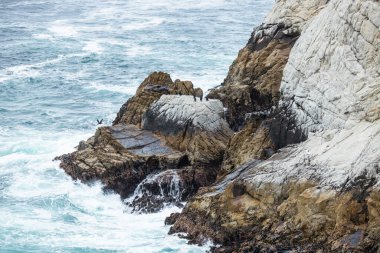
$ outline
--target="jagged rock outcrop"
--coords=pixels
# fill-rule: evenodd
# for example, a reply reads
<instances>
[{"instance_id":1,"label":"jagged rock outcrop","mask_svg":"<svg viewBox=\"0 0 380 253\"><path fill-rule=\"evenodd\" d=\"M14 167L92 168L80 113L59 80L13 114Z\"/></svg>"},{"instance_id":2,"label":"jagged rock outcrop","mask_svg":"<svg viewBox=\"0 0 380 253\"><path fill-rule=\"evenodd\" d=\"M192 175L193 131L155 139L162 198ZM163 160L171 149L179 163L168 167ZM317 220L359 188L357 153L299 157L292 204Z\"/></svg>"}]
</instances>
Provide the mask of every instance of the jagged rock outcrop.
<instances>
[{"instance_id":1,"label":"jagged rock outcrop","mask_svg":"<svg viewBox=\"0 0 380 253\"><path fill-rule=\"evenodd\" d=\"M169 169L177 169L187 165L185 161L188 159L185 154L172 149L166 145L162 143L159 137L148 131L141 130L133 125L118 125L109 127L102 127L97 130L94 137L91 137L81 149L75 152L60 157L61 163L61 167L71 176L75 179L79 179L84 182L91 182L99 179L107 189L111 189L120 194L122 198L128 197L135 189L138 184L150 174L156 172Z\"/></svg>"},{"instance_id":2,"label":"jagged rock outcrop","mask_svg":"<svg viewBox=\"0 0 380 253\"><path fill-rule=\"evenodd\" d=\"M280 98L280 85L284 68L288 60L289 54L295 42L309 19L318 13L320 9L329 0L308 0L304 1L296 0L282 0L277 2L275 6L262 25L254 29L246 46L241 50L233 63L230 67L228 74L221 86L210 90L208 97L220 99L228 109L227 114L227 120L234 130L239 130L244 124L246 119L246 115L253 112L264 112L277 104Z\"/></svg>"},{"instance_id":3,"label":"jagged rock outcrop","mask_svg":"<svg viewBox=\"0 0 380 253\"><path fill-rule=\"evenodd\" d=\"M282 77L279 113L275 118L270 114L263 120L285 120L308 139L300 144L289 145L266 160L257 143L270 147L275 144L265 141L269 133L273 142L277 141L277 148L290 143L283 139L280 128L272 128L266 133L252 123L232 138L223 163L227 174L211 187L203 188L187 205L181 215L172 215L170 223L174 223L170 233L186 232L192 242L202 243L210 237L216 244L223 245L214 252L379 252L380 248L380 121L379 117L380 99L380 18L380 2L371 0L362 1L332 0L323 6L326 1L279 1L267 20L276 21L275 15L287 25L295 19L298 27L302 29L301 35L292 49ZM305 16L314 15L309 22L305 22ZM246 134L255 131L254 138ZM242 153L236 151L245 146ZM251 153L244 151L251 147ZM287 116L280 112L286 110Z\"/></svg>"},{"instance_id":4,"label":"jagged rock outcrop","mask_svg":"<svg viewBox=\"0 0 380 253\"><path fill-rule=\"evenodd\" d=\"M162 72L153 72L141 83L137 90L135 95L131 98L123 105L118 113L116 118L113 123L114 125L119 124L129 124L140 125L142 117L145 112L153 102L160 98L164 94L168 94L193 95L194 91L193 84L189 81L184 81L176 80L173 82L169 74Z\"/></svg>"},{"instance_id":5,"label":"jagged rock outcrop","mask_svg":"<svg viewBox=\"0 0 380 253\"><path fill-rule=\"evenodd\" d=\"M101 127L96 131L95 135L85 142L81 141L76 152L58 157L61 162L61 167L71 176L84 182L101 181L106 189L112 190L120 194L123 200L133 195L126 203L132 207L133 211L152 212L160 210L166 203L183 201L196 192L199 187L206 186L214 182L220 166L229 138L232 133L223 117L223 104L218 100L195 101L193 96L195 91L191 82L178 80L172 82L169 74L158 72L154 72L145 79L138 89L136 95L125 103L118 114L113 126Z\"/></svg>"},{"instance_id":6,"label":"jagged rock outcrop","mask_svg":"<svg viewBox=\"0 0 380 253\"><path fill-rule=\"evenodd\" d=\"M298 37L310 18L317 14L320 9L327 1L320 1L279 1L267 18L265 23L254 29L246 47L241 50L237 58L230 67L228 75L220 87L211 90L208 97L220 99L227 109L226 118L232 128L239 131L230 142L223 165L220 176L224 175L238 166L252 159L265 159L269 157L277 150L289 144L300 142L306 138L306 133L295 124L293 112L289 110L288 104L277 107L280 99L280 86L284 68L288 60L289 54ZM278 7L283 5L286 9Z\"/></svg>"},{"instance_id":7,"label":"jagged rock outcrop","mask_svg":"<svg viewBox=\"0 0 380 253\"><path fill-rule=\"evenodd\" d=\"M277 104L280 96L279 89L281 81L283 69L288 59L289 52L299 35L299 31L282 23L275 24L264 24L255 29L246 47L241 50L237 58L231 66L228 75L220 87L210 91L208 97L220 99L227 108L227 119L233 129L238 130L243 126L248 113L270 110L272 106Z\"/></svg>"}]
</instances>

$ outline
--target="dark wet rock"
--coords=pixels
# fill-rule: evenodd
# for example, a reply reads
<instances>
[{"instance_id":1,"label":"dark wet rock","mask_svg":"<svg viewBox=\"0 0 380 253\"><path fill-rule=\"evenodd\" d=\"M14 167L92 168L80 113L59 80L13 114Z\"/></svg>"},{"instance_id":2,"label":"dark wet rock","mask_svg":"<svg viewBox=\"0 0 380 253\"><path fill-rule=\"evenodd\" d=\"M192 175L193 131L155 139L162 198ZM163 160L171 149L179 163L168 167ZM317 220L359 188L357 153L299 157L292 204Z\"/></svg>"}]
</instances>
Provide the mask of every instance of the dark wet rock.
<instances>
[{"instance_id":1,"label":"dark wet rock","mask_svg":"<svg viewBox=\"0 0 380 253\"><path fill-rule=\"evenodd\" d=\"M173 214L169 214L171 215L165 219L165 225L173 225L180 215L180 213L171 213Z\"/></svg>"},{"instance_id":2,"label":"dark wet rock","mask_svg":"<svg viewBox=\"0 0 380 253\"><path fill-rule=\"evenodd\" d=\"M132 194L136 186L148 175L154 172L169 169L176 169L180 167L180 162L186 154L174 150L162 143L160 138L148 131L141 130L132 125L118 125L116 126L99 128L96 133L94 138L90 138L93 143L86 148L60 157L61 163L61 167L71 176L84 182L91 182L95 180L100 180L104 185L106 189L110 189L120 194L123 199Z\"/></svg>"},{"instance_id":3,"label":"dark wet rock","mask_svg":"<svg viewBox=\"0 0 380 253\"><path fill-rule=\"evenodd\" d=\"M126 204L131 207L132 211L135 212L145 213L156 212L162 209L166 204L172 204L180 206L180 202L187 200L187 198L195 193L196 187L194 187L194 172L190 167L182 169L174 170L167 170L149 175L137 186L133 194L130 198L125 200Z\"/></svg>"}]
</instances>

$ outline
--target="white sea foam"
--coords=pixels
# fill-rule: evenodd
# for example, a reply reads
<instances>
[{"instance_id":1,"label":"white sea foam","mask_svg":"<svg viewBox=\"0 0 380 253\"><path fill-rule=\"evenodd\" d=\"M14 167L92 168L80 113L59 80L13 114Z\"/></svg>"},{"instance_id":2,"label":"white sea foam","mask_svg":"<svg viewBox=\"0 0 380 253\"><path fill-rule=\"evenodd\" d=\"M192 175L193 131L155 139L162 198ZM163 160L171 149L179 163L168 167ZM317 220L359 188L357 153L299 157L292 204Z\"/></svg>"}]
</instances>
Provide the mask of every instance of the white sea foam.
<instances>
[{"instance_id":1,"label":"white sea foam","mask_svg":"<svg viewBox=\"0 0 380 253\"><path fill-rule=\"evenodd\" d=\"M48 29L50 32L54 34L54 36L65 37L74 37L78 35L78 33L76 29L65 21L54 21Z\"/></svg>"},{"instance_id":2,"label":"white sea foam","mask_svg":"<svg viewBox=\"0 0 380 253\"><path fill-rule=\"evenodd\" d=\"M154 17L147 21L143 22L136 22L128 24L122 25L122 30L126 31L139 30L147 28L151 28L157 26L161 24L165 21L163 18Z\"/></svg>"},{"instance_id":3,"label":"white sea foam","mask_svg":"<svg viewBox=\"0 0 380 253\"><path fill-rule=\"evenodd\" d=\"M78 53L79 54L75 54L59 55L58 57L44 61L33 64L31 64L19 65L6 68L4 70L0 71L0 82L3 82L10 79L14 77L37 77L41 75L41 70L45 67L49 65L55 64L65 59L73 57L80 57L85 55L86 54L82 54Z\"/></svg>"},{"instance_id":4,"label":"white sea foam","mask_svg":"<svg viewBox=\"0 0 380 253\"><path fill-rule=\"evenodd\" d=\"M228 1L225 0L202 1L197 1L193 0L189 1L177 1L173 0L169 1L165 0L158 0L151 2L153 1L146 0L142 0L140 1L143 9L150 9L163 8L171 10L190 9L203 9L203 10L217 7L222 6Z\"/></svg>"},{"instance_id":5,"label":"white sea foam","mask_svg":"<svg viewBox=\"0 0 380 253\"><path fill-rule=\"evenodd\" d=\"M5 76L1 76L1 73L0 75L0 83L2 83L10 79L10 77Z\"/></svg>"},{"instance_id":6,"label":"white sea foam","mask_svg":"<svg viewBox=\"0 0 380 253\"><path fill-rule=\"evenodd\" d=\"M48 34L34 34L32 35L35 39L44 40L51 40L53 39L52 35Z\"/></svg>"},{"instance_id":7,"label":"white sea foam","mask_svg":"<svg viewBox=\"0 0 380 253\"><path fill-rule=\"evenodd\" d=\"M127 55L131 57L135 57L141 55L146 55L151 53L152 52L152 48L147 46L142 46L136 45L128 48L126 54Z\"/></svg>"},{"instance_id":8,"label":"white sea foam","mask_svg":"<svg viewBox=\"0 0 380 253\"><path fill-rule=\"evenodd\" d=\"M95 41L88 41L90 42L86 42L85 46L83 48L84 51L87 51L93 53L101 53L103 51L103 47L101 47L99 43Z\"/></svg>"},{"instance_id":9,"label":"white sea foam","mask_svg":"<svg viewBox=\"0 0 380 253\"><path fill-rule=\"evenodd\" d=\"M130 95L134 95L137 89L135 86L123 86L108 84L91 83L89 87L96 90L97 91L109 91L126 94Z\"/></svg>"}]
</instances>

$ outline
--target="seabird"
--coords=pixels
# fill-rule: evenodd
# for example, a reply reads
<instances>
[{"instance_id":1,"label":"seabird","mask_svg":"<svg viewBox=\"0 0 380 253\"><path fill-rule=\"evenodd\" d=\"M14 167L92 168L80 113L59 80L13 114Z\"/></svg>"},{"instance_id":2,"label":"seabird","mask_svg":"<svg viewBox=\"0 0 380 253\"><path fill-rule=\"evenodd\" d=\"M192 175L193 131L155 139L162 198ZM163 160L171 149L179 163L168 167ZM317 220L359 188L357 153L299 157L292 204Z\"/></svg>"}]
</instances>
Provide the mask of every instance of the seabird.
<instances>
[{"instance_id":1,"label":"seabird","mask_svg":"<svg viewBox=\"0 0 380 253\"><path fill-rule=\"evenodd\" d=\"M100 122L97 118L97 122L99 125L103 123L103 119L100 120Z\"/></svg>"}]
</instances>

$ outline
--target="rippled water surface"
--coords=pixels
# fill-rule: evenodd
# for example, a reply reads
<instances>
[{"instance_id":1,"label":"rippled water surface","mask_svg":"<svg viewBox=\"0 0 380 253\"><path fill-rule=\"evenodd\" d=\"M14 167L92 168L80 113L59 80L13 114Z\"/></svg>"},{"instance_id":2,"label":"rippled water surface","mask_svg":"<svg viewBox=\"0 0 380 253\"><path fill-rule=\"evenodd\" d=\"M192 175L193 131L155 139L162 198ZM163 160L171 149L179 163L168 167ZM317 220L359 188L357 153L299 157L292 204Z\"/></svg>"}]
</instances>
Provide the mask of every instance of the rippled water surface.
<instances>
[{"instance_id":1,"label":"rippled water surface","mask_svg":"<svg viewBox=\"0 0 380 253\"><path fill-rule=\"evenodd\" d=\"M238 51L246 42L253 27L261 22L273 4L273 0L235 0L186 1L163 0L150 1L144 0L0 0L0 252L200 252L204 252L208 248L187 245L186 241L167 234L169 227L163 225L164 219L175 207L156 214L142 215L129 214L117 195L104 195L100 185L88 186L72 181L52 160L55 156L72 151L79 141L90 136L95 131L97 118L104 118L107 123L111 122L119 108L134 92L137 86L151 71L160 70L171 73L173 78L192 80L196 85L206 89L221 83Z\"/></svg>"}]
</instances>

